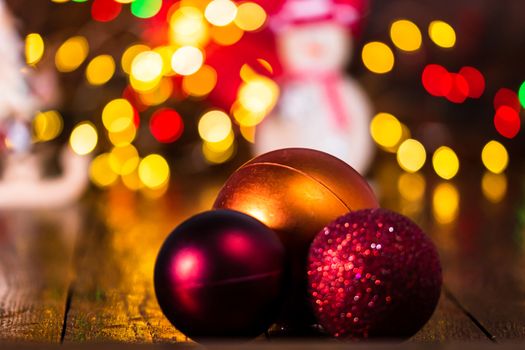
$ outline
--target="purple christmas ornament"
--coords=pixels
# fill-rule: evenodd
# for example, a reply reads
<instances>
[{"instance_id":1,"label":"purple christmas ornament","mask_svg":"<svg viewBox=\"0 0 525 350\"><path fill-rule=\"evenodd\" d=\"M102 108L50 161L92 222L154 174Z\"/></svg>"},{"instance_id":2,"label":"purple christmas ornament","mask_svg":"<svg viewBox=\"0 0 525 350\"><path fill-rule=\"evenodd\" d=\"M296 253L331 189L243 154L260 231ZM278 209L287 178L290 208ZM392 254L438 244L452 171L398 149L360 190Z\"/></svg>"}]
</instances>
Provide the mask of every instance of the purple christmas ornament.
<instances>
[{"instance_id":1,"label":"purple christmas ornament","mask_svg":"<svg viewBox=\"0 0 525 350\"><path fill-rule=\"evenodd\" d=\"M180 225L168 236L158 255L155 267L154 283L158 302L163 312L173 325L192 339L200 341L209 338L246 338L255 337L267 330L279 310L283 283L284 249L276 234L256 219L238 212L227 210L215 210L196 215Z\"/></svg>"}]
</instances>

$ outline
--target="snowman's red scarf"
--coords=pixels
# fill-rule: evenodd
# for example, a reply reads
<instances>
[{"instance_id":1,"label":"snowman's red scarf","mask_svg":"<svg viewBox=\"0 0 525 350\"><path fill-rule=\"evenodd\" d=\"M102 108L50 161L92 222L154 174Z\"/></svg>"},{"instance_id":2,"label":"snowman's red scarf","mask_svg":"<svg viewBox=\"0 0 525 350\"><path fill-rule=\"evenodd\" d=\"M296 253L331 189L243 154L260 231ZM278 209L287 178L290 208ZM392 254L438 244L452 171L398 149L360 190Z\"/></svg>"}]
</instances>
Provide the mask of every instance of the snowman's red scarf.
<instances>
[{"instance_id":1,"label":"snowman's red scarf","mask_svg":"<svg viewBox=\"0 0 525 350\"><path fill-rule=\"evenodd\" d=\"M286 81L301 82L320 82L324 89L324 93L325 97L328 102L331 113L331 117L334 123L338 128L345 129L349 126L350 119L347 116L348 114L344 103L343 96L341 96L341 89L343 81L341 74L338 72L328 72L322 73L318 72L314 73L306 72L296 72L285 76L283 80L286 85Z\"/></svg>"}]
</instances>

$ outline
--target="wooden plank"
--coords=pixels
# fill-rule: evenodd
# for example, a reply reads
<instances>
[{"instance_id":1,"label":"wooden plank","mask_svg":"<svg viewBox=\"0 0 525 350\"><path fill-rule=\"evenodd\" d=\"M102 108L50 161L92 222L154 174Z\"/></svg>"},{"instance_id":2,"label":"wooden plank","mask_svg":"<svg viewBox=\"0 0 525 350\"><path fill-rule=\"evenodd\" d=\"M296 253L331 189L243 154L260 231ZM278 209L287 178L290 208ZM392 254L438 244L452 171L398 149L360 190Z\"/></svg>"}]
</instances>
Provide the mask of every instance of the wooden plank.
<instances>
[{"instance_id":1,"label":"wooden plank","mask_svg":"<svg viewBox=\"0 0 525 350\"><path fill-rule=\"evenodd\" d=\"M365 342L348 343L340 342L330 342L310 340L308 341L279 341L263 343L215 343L202 346L189 343L163 344L143 344L121 343L97 343L95 348L103 350L154 350L177 349L199 349L222 350L346 350L350 349L355 350L420 350L429 347L432 349L449 350L521 350L525 345L524 343L507 343L503 344L470 342L470 343L461 342L447 343L438 345L430 344L393 342L387 343ZM0 343L1 348L7 350L30 350L37 349L41 350L56 349L57 345L43 344L38 344ZM65 343L60 348L66 350L87 350L93 349L94 343Z\"/></svg>"},{"instance_id":2,"label":"wooden plank","mask_svg":"<svg viewBox=\"0 0 525 350\"><path fill-rule=\"evenodd\" d=\"M522 176L511 177L509 183L509 196L498 204L492 204L482 197L479 188L474 188L466 181L460 183L461 202L460 215L457 222L448 228L444 227L434 229L436 235L441 235L441 249L445 262L444 277L451 292L456 296L458 303L476 319L481 327L497 341L514 341L525 339L525 246L523 242L524 228L518 226L517 212L525 212L520 186ZM479 182L475 181L476 177L472 175L470 182L479 187Z\"/></svg>"},{"instance_id":3,"label":"wooden plank","mask_svg":"<svg viewBox=\"0 0 525 350\"><path fill-rule=\"evenodd\" d=\"M72 275L72 264L75 241L80 228L81 208L77 206L65 210L49 211L4 211L0 213L0 339L59 343L61 336L62 328L68 290Z\"/></svg>"},{"instance_id":4,"label":"wooden plank","mask_svg":"<svg viewBox=\"0 0 525 350\"><path fill-rule=\"evenodd\" d=\"M210 208L217 188L207 197L198 191L192 191L192 187L186 188L187 194L175 192L156 200L148 200L117 187L97 200L99 207L95 229L82 241L77 268L79 272L72 291L71 305L67 317L67 324L64 341L71 342L95 341L100 342L176 342L187 341L186 337L172 326L162 313L156 301L153 285L153 269L157 253L165 238L177 224L196 213Z\"/></svg>"},{"instance_id":5,"label":"wooden plank","mask_svg":"<svg viewBox=\"0 0 525 350\"><path fill-rule=\"evenodd\" d=\"M446 343L456 341L466 341L485 342L490 341L486 336L476 325L449 297L446 293L442 293L438 306L432 317L429 321L415 336L410 339L410 342L439 343Z\"/></svg>"}]
</instances>

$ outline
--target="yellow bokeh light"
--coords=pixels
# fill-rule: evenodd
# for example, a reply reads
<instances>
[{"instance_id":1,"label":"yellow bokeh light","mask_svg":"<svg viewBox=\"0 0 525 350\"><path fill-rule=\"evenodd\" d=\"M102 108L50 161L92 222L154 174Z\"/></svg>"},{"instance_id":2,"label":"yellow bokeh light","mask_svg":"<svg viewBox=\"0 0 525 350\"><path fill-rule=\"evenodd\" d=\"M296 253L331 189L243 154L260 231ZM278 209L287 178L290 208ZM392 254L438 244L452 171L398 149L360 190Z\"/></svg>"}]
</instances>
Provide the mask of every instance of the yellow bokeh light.
<instances>
[{"instance_id":1,"label":"yellow bokeh light","mask_svg":"<svg viewBox=\"0 0 525 350\"><path fill-rule=\"evenodd\" d=\"M390 72L393 68L395 60L394 55L392 51L386 44L379 42L371 42L366 44L363 48L362 53L362 58L363 62L367 69L374 73L380 74L384 74Z\"/></svg>"},{"instance_id":2,"label":"yellow bokeh light","mask_svg":"<svg viewBox=\"0 0 525 350\"><path fill-rule=\"evenodd\" d=\"M419 201L423 199L425 193L426 183L425 178L421 174L417 173L403 173L398 180L398 190L402 197L408 201L413 202Z\"/></svg>"},{"instance_id":3,"label":"yellow bokeh light","mask_svg":"<svg viewBox=\"0 0 525 350\"><path fill-rule=\"evenodd\" d=\"M124 146L129 144L132 143L136 136L137 131L135 125L131 122L124 130L117 132L108 132L108 137L111 143L115 146Z\"/></svg>"},{"instance_id":4,"label":"yellow bokeh light","mask_svg":"<svg viewBox=\"0 0 525 350\"><path fill-rule=\"evenodd\" d=\"M112 56L108 55L99 55L91 60L86 69L86 78L88 82L92 85L103 85L111 79L115 72L115 62Z\"/></svg>"},{"instance_id":5,"label":"yellow bokeh light","mask_svg":"<svg viewBox=\"0 0 525 350\"><path fill-rule=\"evenodd\" d=\"M26 36L25 43L25 51L26 63L30 65L34 65L38 63L41 59L44 53L44 49L45 47L44 42L40 34L36 33L31 33Z\"/></svg>"},{"instance_id":6,"label":"yellow bokeh light","mask_svg":"<svg viewBox=\"0 0 525 350\"><path fill-rule=\"evenodd\" d=\"M182 86L184 92L191 96L200 97L205 96L211 92L216 85L217 81L217 74L214 68L207 65L203 65L197 72L191 75L183 77Z\"/></svg>"},{"instance_id":7,"label":"yellow bokeh light","mask_svg":"<svg viewBox=\"0 0 525 350\"><path fill-rule=\"evenodd\" d=\"M55 64L59 72L70 72L75 70L83 63L87 56L89 51L89 46L87 40L82 36L76 36L70 38L63 43L58 49L55 55Z\"/></svg>"},{"instance_id":8,"label":"yellow bokeh light","mask_svg":"<svg viewBox=\"0 0 525 350\"><path fill-rule=\"evenodd\" d=\"M216 26L224 26L232 22L235 18L237 14L237 6L232 1L228 0L213 0L206 6L205 13L205 18L212 24Z\"/></svg>"},{"instance_id":9,"label":"yellow bokeh light","mask_svg":"<svg viewBox=\"0 0 525 350\"><path fill-rule=\"evenodd\" d=\"M259 29L265 24L267 17L265 10L259 5L255 3L251 2L245 2L238 6L237 16L235 17L234 22L238 27L246 31L254 31Z\"/></svg>"},{"instance_id":10,"label":"yellow bokeh light","mask_svg":"<svg viewBox=\"0 0 525 350\"><path fill-rule=\"evenodd\" d=\"M178 74L183 75L190 75L196 73L201 67L204 61L204 57L202 51L196 47L192 46L183 46L176 50L173 55L171 61L171 66L174 71Z\"/></svg>"},{"instance_id":11,"label":"yellow bokeh light","mask_svg":"<svg viewBox=\"0 0 525 350\"><path fill-rule=\"evenodd\" d=\"M273 74L274 72L274 70L270 63L266 60L258 57L257 62L270 73Z\"/></svg>"},{"instance_id":12,"label":"yellow bokeh light","mask_svg":"<svg viewBox=\"0 0 525 350\"><path fill-rule=\"evenodd\" d=\"M232 129L232 124L230 119L228 115L222 111L218 110L213 110L204 114L200 119L198 125L198 131L201 138L206 141L211 143L218 142L222 141L227 138L230 133Z\"/></svg>"},{"instance_id":13,"label":"yellow bokeh light","mask_svg":"<svg viewBox=\"0 0 525 350\"><path fill-rule=\"evenodd\" d=\"M244 31L232 23L225 26L219 27L215 27L211 28L210 34L213 41L223 46L227 46L232 45L239 41L243 37Z\"/></svg>"},{"instance_id":14,"label":"yellow bokeh light","mask_svg":"<svg viewBox=\"0 0 525 350\"><path fill-rule=\"evenodd\" d=\"M225 162L232 158L235 153L236 148L234 143L231 144L230 147L223 151L215 151L214 149L210 148L210 144L208 142L204 142L202 148L203 155L206 161L212 164L220 164Z\"/></svg>"},{"instance_id":15,"label":"yellow bokeh light","mask_svg":"<svg viewBox=\"0 0 525 350\"><path fill-rule=\"evenodd\" d=\"M157 86L153 90L145 92L139 95L140 100L144 105L151 106L155 106L164 103L172 95L173 89L173 82L171 78L163 78Z\"/></svg>"},{"instance_id":16,"label":"yellow bokeh light","mask_svg":"<svg viewBox=\"0 0 525 350\"><path fill-rule=\"evenodd\" d=\"M248 110L242 106L239 102L235 102L231 110L234 118L241 127L254 127L261 123L264 119L266 117L266 113L255 113Z\"/></svg>"},{"instance_id":17,"label":"yellow bokeh light","mask_svg":"<svg viewBox=\"0 0 525 350\"><path fill-rule=\"evenodd\" d=\"M109 154L105 153L98 156L91 162L89 170L89 176L91 180L96 186L101 187L107 187L112 185L118 180L118 176L112 169L109 162Z\"/></svg>"},{"instance_id":18,"label":"yellow bokeh light","mask_svg":"<svg viewBox=\"0 0 525 350\"><path fill-rule=\"evenodd\" d=\"M129 46L124 52L121 58L121 65L123 70L126 74L130 74L131 72L132 63L134 59L139 53L148 51L151 49L147 46L142 44L134 44L136 45Z\"/></svg>"},{"instance_id":19,"label":"yellow bokeh light","mask_svg":"<svg viewBox=\"0 0 525 350\"><path fill-rule=\"evenodd\" d=\"M129 81L132 88L137 92L142 93L146 93L154 91L158 86L162 80L162 76L159 75L157 78L151 81L147 82L142 81L135 79L133 75L129 75Z\"/></svg>"},{"instance_id":20,"label":"yellow bokeh light","mask_svg":"<svg viewBox=\"0 0 525 350\"><path fill-rule=\"evenodd\" d=\"M180 7L192 7L197 9L203 13L207 5L209 4L210 0L180 0Z\"/></svg>"},{"instance_id":21,"label":"yellow bokeh light","mask_svg":"<svg viewBox=\"0 0 525 350\"><path fill-rule=\"evenodd\" d=\"M247 64L243 64L240 70L240 74L239 72L241 79L245 82L247 82L258 77L259 75L251 66Z\"/></svg>"},{"instance_id":22,"label":"yellow bokeh light","mask_svg":"<svg viewBox=\"0 0 525 350\"><path fill-rule=\"evenodd\" d=\"M121 178L124 185L130 190L135 191L139 190L144 187L143 186L138 174L138 168L129 174L123 175L122 174Z\"/></svg>"},{"instance_id":23,"label":"yellow bokeh light","mask_svg":"<svg viewBox=\"0 0 525 350\"><path fill-rule=\"evenodd\" d=\"M256 128L253 126L248 126L240 125L240 132L243 138L250 143L255 143Z\"/></svg>"},{"instance_id":24,"label":"yellow bokeh light","mask_svg":"<svg viewBox=\"0 0 525 350\"><path fill-rule=\"evenodd\" d=\"M403 133L402 126L398 119L394 116L388 113L378 113L372 120L370 126L370 132L373 139L376 143L382 147L387 148L391 148L395 146L400 142Z\"/></svg>"},{"instance_id":25,"label":"yellow bokeh light","mask_svg":"<svg viewBox=\"0 0 525 350\"><path fill-rule=\"evenodd\" d=\"M152 189L162 188L169 180L170 173L169 166L167 162L161 155L155 154L151 154L141 160L139 165L138 172L139 177L142 183L147 187Z\"/></svg>"},{"instance_id":26,"label":"yellow bokeh light","mask_svg":"<svg viewBox=\"0 0 525 350\"><path fill-rule=\"evenodd\" d=\"M138 152L133 145L130 144L125 146L119 147L114 147L111 151L109 155L109 163L112 171L120 175L126 175L132 173L136 169L139 164L140 159L139 158Z\"/></svg>"},{"instance_id":27,"label":"yellow bokeh light","mask_svg":"<svg viewBox=\"0 0 525 350\"><path fill-rule=\"evenodd\" d=\"M231 147L234 142L235 138L233 130L231 130L227 137L220 141L216 142L212 142L204 141L204 144L205 142L207 148L212 151L217 153L221 153L226 151Z\"/></svg>"},{"instance_id":28,"label":"yellow bokeh light","mask_svg":"<svg viewBox=\"0 0 525 350\"><path fill-rule=\"evenodd\" d=\"M410 52L418 50L421 46L422 42L422 34L417 25L410 21L406 20L398 20L391 24L390 33L391 39L395 46L404 51Z\"/></svg>"},{"instance_id":29,"label":"yellow bokeh light","mask_svg":"<svg viewBox=\"0 0 525 350\"><path fill-rule=\"evenodd\" d=\"M435 151L432 160L433 166L435 171L437 175L446 180L452 179L458 173L460 164L459 165L459 160L456 154L453 150L446 146L442 146Z\"/></svg>"},{"instance_id":30,"label":"yellow bokeh light","mask_svg":"<svg viewBox=\"0 0 525 350\"><path fill-rule=\"evenodd\" d=\"M453 184L449 183L440 183L434 190L432 203L433 205L433 214L436 221L441 224L449 224L453 222L457 218L459 211L459 206L460 198L459 193L457 189Z\"/></svg>"},{"instance_id":31,"label":"yellow bokeh light","mask_svg":"<svg viewBox=\"0 0 525 350\"><path fill-rule=\"evenodd\" d=\"M146 198L150 200L156 200L160 198L165 195L169 187L169 183L167 180L165 183L158 187L154 188L154 189L143 186L140 190L141 194Z\"/></svg>"},{"instance_id":32,"label":"yellow bokeh light","mask_svg":"<svg viewBox=\"0 0 525 350\"><path fill-rule=\"evenodd\" d=\"M131 125L133 124L134 118L134 110L130 103L125 99L119 98L111 101L105 106L102 112L102 120L105 127L108 131L113 132L121 132L127 129Z\"/></svg>"},{"instance_id":33,"label":"yellow bokeh light","mask_svg":"<svg viewBox=\"0 0 525 350\"><path fill-rule=\"evenodd\" d=\"M186 45L203 46L209 41L208 26L204 19L203 13L197 8L190 6L181 6L170 18L170 38L172 42L177 45Z\"/></svg>"},{"instance_id":34,"label":"yellow bokeh light","mask_svg":"<svg viewBox=\"0 0 525 350\"><path fill-rule=\"evenodd\" d=\"M483 194L484 194L485 198L491 202L496 204L502 201L505 196L507 192L507 178L505 174L495 174L490 172L486 172L483 176L481 185Z\"/></svg>"},{"instance_id":35,"label":"yellow bokeh light","mask_svg":"<svg viewBox=\"0 0 525 350\"><path fill-rule=\"evenodd\" d=\"M451 48L455 46L456 40L456 35L455 31L452 26L447 23L443 21L432 21L429 26L429 35L432 41L437 45L443 48Z\"/></svg>"},{"instance_id":36,"label":"yellow bokeh light","mask_svg":"<svg viewBox=\"0 0 525 350\"><path fill-rule=\"evenodd\" d=\"M171 60L172 56L176 49L172 46L161 46L156 48L153 51L159 54L162 58L163 62L163 66L162 75L167 76L172 76L174 73L171 67Z\"/></svg>"},{"instance_id":37,"label":"yellow bokeh light","mask_svg":"<svg viewBox=\"0 0 525 350\"><path fill-rule=\"evenodd\" d=\"M401 143L410 138L411 138L411 133L409 129L405 124L401 123L402 132L401 137L399 141L394 147L390 148L385 148L385 150L392 153L396 153L398 148Z\"/></svg>"},{"instance_id":38,"label":"yellow bokeh light","mask_svg":"<svg viewBox=\"0 0 525 350\"><path fill-rule=\"evenodd\" d=\"M33 129L34 137L35 141L39 142L43 142L52 140L59 136L62 131L63 127L63 118L57 111L51 110L52 111L41 112L37 113L33 121Z\"/></svg>"},{"instance_id":39,"label":"yellow bokeh light","mask_svg":"<svg viewBox=\"0 0 525 350\"><path fill-rule=\"evenodd\" d=\"M272 110L276 103L279 96L279 86L272 80L262 76L258 76L241 85L238 94L238 100L243 108L253 113L266 114Z\"/></svg>"},{"instance_id":40,"label":"yellow bokeh light","mask_svg":"<svg viewBox=\"0 0 525 350\"><path fill-rule=\"evenodd\" d=\"M504 146L500 143L494 140L487 143L484 147L482 151L482 161L486 168L493 173L498 174L502 173L506 169L508 165L509 157L508 153Z\"/></svg>"},{"instance_id":41,"label":"yellow bokeh light","mask_svg":"<svg viewBox=\"0 0 525 350\"><path fill-rule=\"evenodd\" d=\"M139 52L132 61L131 68L131 74L133 78L141 82L151 82L157 80L162 75L163 71L163 61L162 57L158 52L152 51Z\"/></svg>"},{"instance_id":42,"label":"yellow bokeh light","mask_svg":"<svg viewBox=\"0 0 525 350\"><path fill-rule=\"evenodd\" d=\"M73 151L79 155L86 155L92 152L95 148L98 142L98 135L95 127L92 123L88 122L82 122L75 127L71 133L69 142L71 147Z\"/></svg>"},{"instance_id":43,"label":"yellow bokeh light","mask_svg":"<svg viewBox=\"0 0 525 350\"><path fill-rule=\"evenodd\" d=\"M421 169L424 165L426 161L426 152L424 147L419 141L412 139L408 139L403 142L400 146L397 152L397 159L398 163L402 169L406 171L411 173L416 172Z\"/></svg>"}]
</instances>

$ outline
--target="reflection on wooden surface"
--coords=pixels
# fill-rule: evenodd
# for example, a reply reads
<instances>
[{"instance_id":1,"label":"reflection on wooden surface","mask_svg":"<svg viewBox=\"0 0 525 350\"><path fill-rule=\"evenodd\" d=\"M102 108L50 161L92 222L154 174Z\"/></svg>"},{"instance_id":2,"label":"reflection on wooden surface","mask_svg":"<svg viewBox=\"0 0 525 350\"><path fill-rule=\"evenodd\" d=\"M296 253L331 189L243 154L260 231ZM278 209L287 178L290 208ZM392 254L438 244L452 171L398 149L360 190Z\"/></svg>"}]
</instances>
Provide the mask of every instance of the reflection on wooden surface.
<instances>
[{"instance_id":1,"label":"reflection on wooden surface","mask_svg":"<svg viewBox=\"0 0 525 350\"><path fill-rule=\"evenodd\" d=\"M195 214L210 208L224 179L186 181L172 186L165 196L152 200L117 186L104 193L91 193L77 206L60 211L0 212L0 339L12 341L63 342L73 349L78 342L90 342L175 343L189 340L165 319L156 302L152 284L153 267L157 252L164 239L178 223ZM444 266L445 289L433 318L410 342L476 341L480 342L520 340L525 336L525 289L523 224L525 220L525 199L519 174L511 174L505 181L506 195L494 195L494 186L501 186L501 178L487 180L484 174L463 172L454 182L444 182L419 174L404 174L394 165L384 161L376 170L373 181L384 207L399 211L411 217L426 230L438 245Z\"/></svg>"},{"instance_id":2,"label":"reflection on wooden surface","mask_svg":"<svg viewBox=\"0 0 525 350\"><path fill-rule=\"evenodd\" d=\"M82 216L80 207L75 207L59 212L1 212L0 217L0 338L4 340L16 340L58 342L61 336L66 305L67 294L73 271L72 266L74 249L81 225Z\"/></svg>"}]
</instances>

